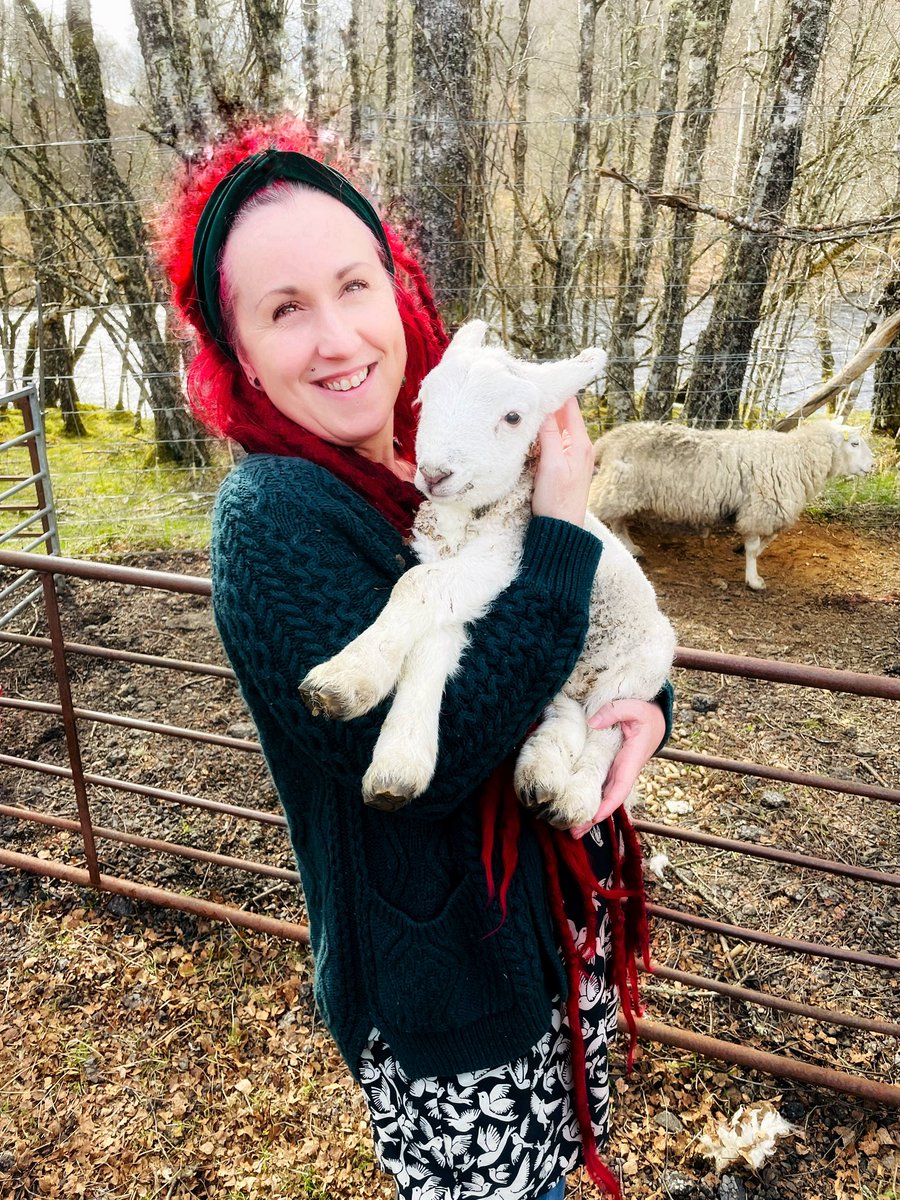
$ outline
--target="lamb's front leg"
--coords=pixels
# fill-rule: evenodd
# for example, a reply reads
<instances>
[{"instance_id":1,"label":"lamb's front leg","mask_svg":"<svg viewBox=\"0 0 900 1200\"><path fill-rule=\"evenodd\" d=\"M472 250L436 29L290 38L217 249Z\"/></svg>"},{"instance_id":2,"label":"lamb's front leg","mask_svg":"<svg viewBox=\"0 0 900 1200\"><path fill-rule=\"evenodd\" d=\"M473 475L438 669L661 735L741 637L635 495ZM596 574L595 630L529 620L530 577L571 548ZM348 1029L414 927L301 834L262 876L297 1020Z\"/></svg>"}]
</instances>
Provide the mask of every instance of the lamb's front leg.
<instances>
[{"instance_id":1,"label":"lamb's front leg","mask_svg":"<svg viewBox=\"0 0 900 1200\"><path fill-rule=\"evenodd\" d=\"M395 583L388 602L373 623L332 658L312 669L300 683L301 698L313 714L345 720L367 713L391 692L397 683L405 658L417 641L428 634L436 622L437 599L442 589L445 563L415 565Z\"/></svg>"},{"instance_id":2,"label":"lamb's front leg","mask_svg":"<svg viewBox=\"0 0 900 1200\"><path fill-rule=\"evenodd\" d=\"M403 806L426 790L433 776L438 755L440 710L446 681L455 671L468 640L462 625L433 631L414 645L405 659L394 697L375 746L371 763L363 779L363 798L366 804L381 810L392 811Z\"/></svg>"},{"instance_id":3,"label":"lamb's front leg","mask_svg":"<svg viewBox=\"0 0 900 1200\"><path fill-rule=\"evenodd\" d=\"M480 542L466 547L457 556L414 566L398 580L384 609L370 626L332 658L312 669L300 683L300 696L313 714L344 720L363 715L385 698L396 685L406 657L414 645L435 629L477 620L514 574L516 561L508 549Z\"/></svg>"}]
</instances>

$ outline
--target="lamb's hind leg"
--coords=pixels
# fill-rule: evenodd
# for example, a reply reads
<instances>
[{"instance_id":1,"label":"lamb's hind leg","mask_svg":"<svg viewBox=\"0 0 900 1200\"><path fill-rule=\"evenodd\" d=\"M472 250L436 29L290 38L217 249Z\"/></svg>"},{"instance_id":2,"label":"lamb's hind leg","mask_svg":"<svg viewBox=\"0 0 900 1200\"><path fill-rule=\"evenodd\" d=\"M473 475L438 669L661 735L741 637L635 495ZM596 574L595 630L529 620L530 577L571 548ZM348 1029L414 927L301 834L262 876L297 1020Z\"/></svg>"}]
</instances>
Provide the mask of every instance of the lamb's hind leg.
<instances>
[{"instance_id":1,"label":"lamb's hind leg","mask_svg":"<svg viewBox=\"0 0 900 1200\"><path fill-rule=\"evenodd\" d=\"M518 755L514 778L514 786L521 802L527 808L540 812L565 788L575 763L583 752L588 731L584 710L580 704L561 692L545 709L539 726L524 743Z\"/></svg>"},{"instance_id":2,"label":"lamb's hind leg","mask_svg":"<svg viewBox=\"0 0 900 1200\"><path fill-rule=\"evenodd\" d=\"M554 826L569 829L592 822L601 803L603 787L610 767L622 744L621 730L616 726L607 729L596 730L588 728L584 749L574 764L570 774L564 785L553 794L546 794L545 819Z\"/></svg>"},{"instance_id":3,"label":"lamb's hind leg","mask_svg":"<svg viewBox=\"0 0 900 1200\"><path fill-rule=\"evenodd\" d=\"M405 659L395 694L374 749L371 763L363 779L363 800L372 807L388 811L402 807L426 790L433 776L438 755L440 710L446 680L455 672L468 639L462 626L433 630L415 644Z\"/></svg>"}]
</instances>

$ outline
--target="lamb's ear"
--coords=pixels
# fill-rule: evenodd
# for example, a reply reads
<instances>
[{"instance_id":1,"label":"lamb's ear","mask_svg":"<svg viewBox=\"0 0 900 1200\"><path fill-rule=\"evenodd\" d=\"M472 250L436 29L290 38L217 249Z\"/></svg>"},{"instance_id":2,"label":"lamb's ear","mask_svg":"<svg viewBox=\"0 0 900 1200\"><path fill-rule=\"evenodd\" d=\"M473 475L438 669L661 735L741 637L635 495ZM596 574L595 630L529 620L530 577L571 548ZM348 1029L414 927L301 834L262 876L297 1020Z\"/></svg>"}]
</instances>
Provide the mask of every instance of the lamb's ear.
<instances>
[{"instance_id":1,"label":"lamb's ear","mask_svg":"<svg viewBox=\"0 0 900 1200\"><path fill-rule=\"evenodd\" d=\"M473 319L463 324L454 335L444 354L461 349L474 349L482 346L488 327L488 323L480 319Z\"/></svg>"},{"instance_id":2,"label":"lamb's ear","mask_svg":"<svg viewBox=\"0 0 900 1200\"><path fill-rule=\"evenodd\" d=\"M606 353L598 346L581 352L576 358L554 362L536 363L515 362L514 371L537 387L547 412L555 411L569 397L604 375L607 358Z\"/></svg>"}]
</instances>

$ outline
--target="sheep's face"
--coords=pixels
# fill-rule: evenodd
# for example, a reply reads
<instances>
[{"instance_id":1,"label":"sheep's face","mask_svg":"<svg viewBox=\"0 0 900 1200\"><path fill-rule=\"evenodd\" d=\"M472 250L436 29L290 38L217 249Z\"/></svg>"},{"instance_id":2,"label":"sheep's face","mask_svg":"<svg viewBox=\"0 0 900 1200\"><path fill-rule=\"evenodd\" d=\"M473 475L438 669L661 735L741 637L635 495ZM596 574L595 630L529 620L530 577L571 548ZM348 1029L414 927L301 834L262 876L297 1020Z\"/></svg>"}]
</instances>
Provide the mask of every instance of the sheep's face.
<instances>
[{"instance_id":1,"label":"sheep's face","mask_svg":"<svg viewBox=\"0 0 900 1200\"><path fill-rule=\"evenodd\" d=\"M856 428L836 422L832 426L834 451L832 463L832 475L849 476L858 476L870 473L874 467L874 456L870 448Z\"/></svg>"},{"instance_id":2,"label":"sheep's face","mask_svg":"<svg viewBox=\"0 0 900 1200\"><path fill-rule=\"evenodd\" d=\"M602 374L606 356L599 350L585 351L579 358L552 363L531 364L519 361L502 348L481 345L486 325L475 320L461 327L440 364L424 379L420 393L420 412L416 446L418 466L415 485L432 500L476 508L490 504L509 493L520 477L544 417L557 410L568 397Z\"/></svg>"}]
</instances>

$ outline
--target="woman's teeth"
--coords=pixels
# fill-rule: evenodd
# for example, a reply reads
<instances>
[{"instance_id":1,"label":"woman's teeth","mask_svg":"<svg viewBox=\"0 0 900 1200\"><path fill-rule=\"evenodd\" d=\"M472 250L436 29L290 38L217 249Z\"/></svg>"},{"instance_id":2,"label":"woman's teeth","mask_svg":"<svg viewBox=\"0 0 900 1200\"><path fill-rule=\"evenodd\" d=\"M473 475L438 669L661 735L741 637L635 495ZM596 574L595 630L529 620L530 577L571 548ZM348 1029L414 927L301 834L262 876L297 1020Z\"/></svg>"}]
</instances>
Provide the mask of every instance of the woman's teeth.
<instances>
[{"instance_id":1,"label":"woman's teeth","mask_svg":"<svg viewBox=\"0 0 900 1200\"><path fill-rule=\"evenodd\" d=\"M369 368L367 367L353 375L341 379L324 382L322 386L330 390L337 391L345 391L359 386L367 377L369 373Z\"/></svg>"}]
</instances>

